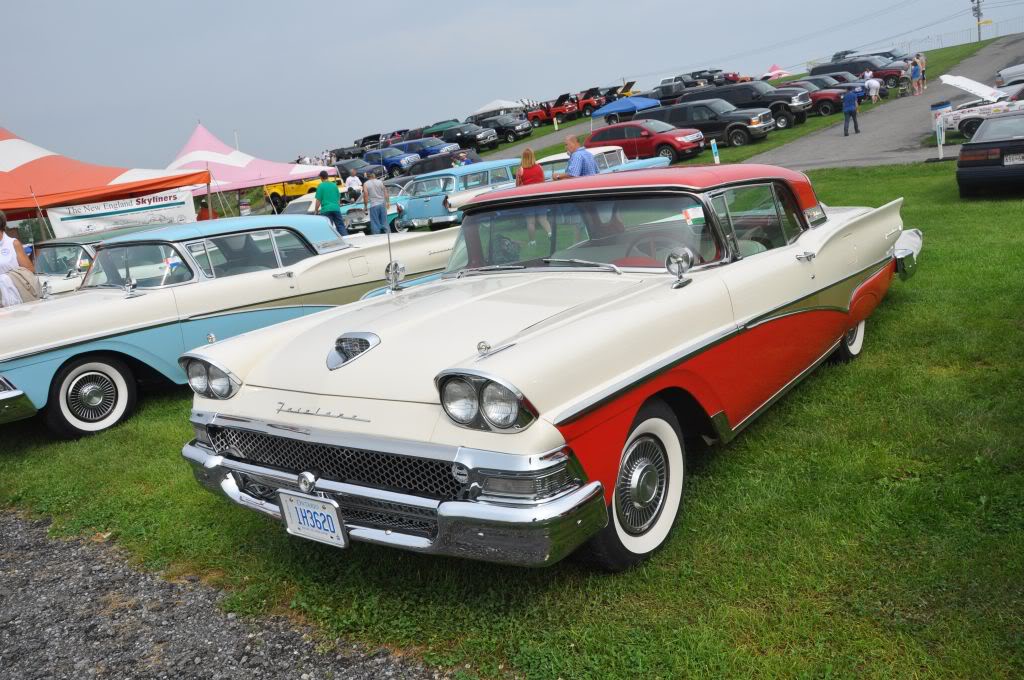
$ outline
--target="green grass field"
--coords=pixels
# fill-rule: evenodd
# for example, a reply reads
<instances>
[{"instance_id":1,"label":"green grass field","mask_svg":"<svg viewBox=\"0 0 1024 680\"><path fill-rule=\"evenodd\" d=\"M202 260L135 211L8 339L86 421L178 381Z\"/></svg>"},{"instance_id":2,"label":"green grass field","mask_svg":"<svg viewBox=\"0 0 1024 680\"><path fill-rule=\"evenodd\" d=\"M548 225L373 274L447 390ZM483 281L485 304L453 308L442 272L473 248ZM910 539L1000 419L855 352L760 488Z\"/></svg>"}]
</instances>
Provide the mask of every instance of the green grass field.
<instances>
[{"instance_id":1,"label":"green grass field","mask_svg":"<svg viewBox=\"0 0 1024 680\"><path fill-rule=\"evenodd\" d=\"M904 195L904 221L925 231L925 249L917 277L894 287L869 322L864 356L850 365L822 367L728 446L691 452L686 506L666 547L642 568L617 576L594 573L570 561L537 572L421 556L358 543L345 552L290 537L273 522L199 490L178 450L190 434L186 390L148 394L137 416L111 431L76 442L53 442L37 419L5 427L0 463L0 504L53 517L55 535L108 533L142 565L174 575L192 572L229 591L227 608L246 614L286 611L316 624L324 635L390 646L471 677L580 678L778 677L823 678L1015 678L1024 674L1024 541L1024 370L1019 349L1024 343L1024 249L1020 248L1020 199L959 201L950 164L812 172L820 199L831 205L879 205Z\"/></svg>"}]
</instances>

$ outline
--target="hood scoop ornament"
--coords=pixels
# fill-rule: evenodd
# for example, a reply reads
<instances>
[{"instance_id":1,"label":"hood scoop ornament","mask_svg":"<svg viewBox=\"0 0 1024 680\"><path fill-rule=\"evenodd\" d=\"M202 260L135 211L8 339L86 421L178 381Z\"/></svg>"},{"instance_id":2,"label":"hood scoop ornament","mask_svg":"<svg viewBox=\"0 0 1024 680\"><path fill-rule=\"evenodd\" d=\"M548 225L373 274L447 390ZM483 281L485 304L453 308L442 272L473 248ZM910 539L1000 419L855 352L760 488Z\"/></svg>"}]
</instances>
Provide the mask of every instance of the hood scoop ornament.
<instances>
[{"instance_id":1,"label":"hood scoop ornament","mask_svg":"<svg viewBox=\"0 0 1024 680\"><path fill-rule=\"evenodd\" d=\"M351 362L374 347L380 344L380 337L373 333L363 332L350 332L337 337L334 348L329 352L326 362L327 368L333 371Z\"/></svg>"}]
</instances>

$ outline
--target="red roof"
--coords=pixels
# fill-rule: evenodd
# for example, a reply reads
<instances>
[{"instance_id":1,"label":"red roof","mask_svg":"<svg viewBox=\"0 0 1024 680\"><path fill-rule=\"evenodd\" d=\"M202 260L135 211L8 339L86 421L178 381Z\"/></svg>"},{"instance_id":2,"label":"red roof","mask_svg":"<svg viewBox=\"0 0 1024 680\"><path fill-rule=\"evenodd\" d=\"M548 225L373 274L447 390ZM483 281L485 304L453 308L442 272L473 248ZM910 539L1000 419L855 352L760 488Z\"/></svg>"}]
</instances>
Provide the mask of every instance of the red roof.
<instances>
[{"instance_id":1,"label":"red roof","mask_svg":"<svg viewBox=\"0 0 1024 680\"><path fill-rule=\"evenodd\" d=\"M697 191L703 191L735 183L763 180L778 180L787 183L795 195L802 211L819 205L809 179L805 174L776 166L740 163L736 164L679 167L619 172L548 182L483 194L472 202L473 206L510 198L580 191L594 191L619 188L676 186Z\"/></svg>"}]
</instances>

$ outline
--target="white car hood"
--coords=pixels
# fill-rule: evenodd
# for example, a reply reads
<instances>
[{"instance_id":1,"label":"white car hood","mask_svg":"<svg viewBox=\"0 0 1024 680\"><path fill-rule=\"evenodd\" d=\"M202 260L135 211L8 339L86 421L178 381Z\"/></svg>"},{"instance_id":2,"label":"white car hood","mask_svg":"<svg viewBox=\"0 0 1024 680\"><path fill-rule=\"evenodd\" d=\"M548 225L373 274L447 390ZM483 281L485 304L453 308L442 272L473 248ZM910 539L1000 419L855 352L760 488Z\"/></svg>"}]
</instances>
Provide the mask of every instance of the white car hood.
<instances>
[{"instance_id":1,"label":"white car hood","mask_svg":"<svg viewBox=\"0 0 1024 680\"><path fill-rule=\"evenodd\" d=\"M471 365L476 358L478 342L485 341L497 350L527 329L536 329L539 324L576 313L621 296L644 284L640 277L582 273L482 275L430 284L356 305L311 316L296 326L297 334L266 353L242 378L247 385L326 395L427 403L437 403L438 397L433 380L440 371L455 365ZM381 343L342 367L332 371L326 368L327 357L339 336L347 332L374 333Z\"/></svg>"},{"instance_id":2,"label":"white car hood","mask_svg":"<svg viewBox=\"0 0 1024 680\"><path fill-rule=\"evenodd\" d=\"M948 75L941 75L940 78L944 84L951 85L968 93L976 96L988 102L995 102L1007 95L1002 91L979 82L962 76Z\"/></svg>"}]
</instances>

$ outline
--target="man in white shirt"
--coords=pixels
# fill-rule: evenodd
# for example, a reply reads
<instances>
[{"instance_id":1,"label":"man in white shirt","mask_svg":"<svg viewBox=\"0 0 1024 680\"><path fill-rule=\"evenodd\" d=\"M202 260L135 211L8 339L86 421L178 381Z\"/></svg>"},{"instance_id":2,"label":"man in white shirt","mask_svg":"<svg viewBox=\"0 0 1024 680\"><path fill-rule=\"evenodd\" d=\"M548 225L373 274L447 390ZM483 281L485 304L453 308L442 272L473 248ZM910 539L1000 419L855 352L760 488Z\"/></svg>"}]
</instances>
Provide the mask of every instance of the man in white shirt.
<instances>
[{"instance_id":1,"label":"man in white shirt","mask_svg":"<svg viewBox=\"0 0 1024 680\"><path fill-rule=\"evenodd\" d=\"M356 201L359 197L362 191L362 183L357 174L356 170L353 167L350 171L350 175L346 178L345 183L347 190L347 197L350 202Z\"/></svg>"}]
</instances>

